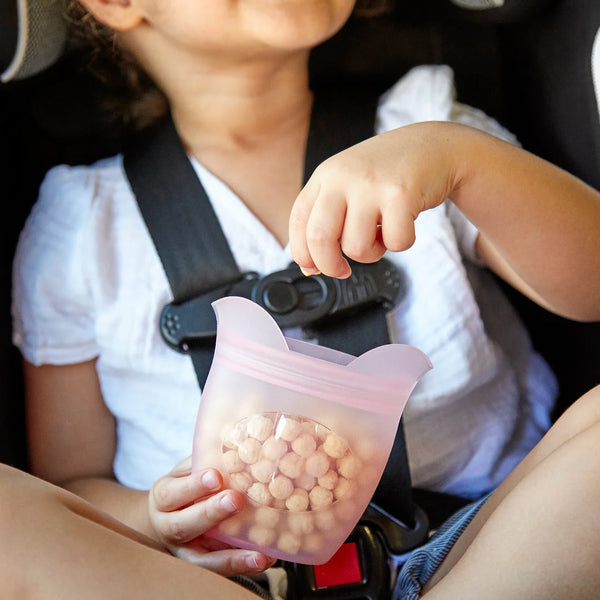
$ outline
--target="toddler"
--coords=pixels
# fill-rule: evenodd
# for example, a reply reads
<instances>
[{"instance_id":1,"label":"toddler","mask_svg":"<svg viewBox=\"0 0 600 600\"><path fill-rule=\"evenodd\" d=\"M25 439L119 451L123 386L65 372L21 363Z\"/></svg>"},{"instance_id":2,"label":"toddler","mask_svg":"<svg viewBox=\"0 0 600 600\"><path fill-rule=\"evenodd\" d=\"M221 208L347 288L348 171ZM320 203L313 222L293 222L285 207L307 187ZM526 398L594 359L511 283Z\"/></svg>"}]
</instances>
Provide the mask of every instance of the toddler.
<instances>
[{"instance_id":1,"label":"toddler","mask_svg":"<svg viewBox=\"0 0 600 600\"><path fill-rule=\"evenodd\" d=\"M218 547L203 532L241 508L245 498L231 490L221 490L221 475L213 470L191 475L189 459L200 394L190 357L174 352L161 341L157 326L160 310L172 300L171 290L124 173L121 154L90 165L56 167L48 173L21 236L14 264L14 340L24 357L31 467L35 473L76 493L179 555L227 575L264 570L272 562L260 553ZM80 38L85 26L132 89L134 103L121 108L124 122L147 127L169 109L190 160L209 197L240 270L267 274L288 266L293 252L305 269L317 268L336 276L346 274L327 243L321 255L312 244L304 251L297 236L288 244L288 225L293 204L301 188L313 97L309 84L308 58L312 48L334 35L360 5L353 0L82 0L71 5L69 18ZM546 432L557 388L551 371L533 349L521 323L482 267L495 251L485 251L476 227L480 220L449 200L432 206L415 221L416 241L409 250L388 255L406 277L407 292L387 316L391 340L416 346L428 355L435 367L414 391L404 416L412 479L416 486L479 499L502 482ZM469 124L513 142L513 137L482 112L455 102L451 68L444 66L419 66L410 71L380 98L372 133L378 134L420 121L450 121ZM348 255L372 260L387 246L393 251L407 247L408 239L387 239L388 226L374 214L396 198L382 185L361 193L343 231L365 225L365 236L378 232L375 245L359 236L341 244ZM321 197L331 197L333 211L319 228L317 200L311 240L339 236L342 199L325 186ZM478 185L482 211L486 196L499 191ZM501 254L490 266L512 263ZM428 204L410 207L412 218ZM312 197L313 184L302 195ZM407 218L401 210L393 221Z\"/></svg>"}]
</instances>

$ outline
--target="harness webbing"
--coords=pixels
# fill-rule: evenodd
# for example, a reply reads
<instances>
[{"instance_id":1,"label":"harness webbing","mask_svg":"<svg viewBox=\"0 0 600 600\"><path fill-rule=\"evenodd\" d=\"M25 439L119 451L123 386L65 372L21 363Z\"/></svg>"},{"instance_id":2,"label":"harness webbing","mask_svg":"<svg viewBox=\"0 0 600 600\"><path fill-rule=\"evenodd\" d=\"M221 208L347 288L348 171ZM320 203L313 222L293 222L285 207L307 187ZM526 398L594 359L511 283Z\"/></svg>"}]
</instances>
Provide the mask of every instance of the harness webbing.
<instances>
[{"instance_id":1,"label":"harness webbing","mask_svg":"<svg viewBox=\"0 0 600 600\"><path fill-rule=\"evenodd\" d=\"M140 135L124 154L124 167L142 214L161 260L173 293L175 304L201 295L208 296L215 290L214 300L223 294L218 288L244 277L236 264L208 197L185 151L172 120L168 118L158 126ZM305 166L305 182L322 161L336 153L373 135L377 99L336 94L316 94L307 142ZM382 305L375 305L333 322L310 327L311 333L315 333L320 344L355 355L389 342L385 311ZM382 509L410 527L414 522L411 484L403 428L401 422L391 455L373 500ZM207 343L192 345L190 352L200 387L204 386L214 351L214 339Z\"/></svg>"}]
</instances>

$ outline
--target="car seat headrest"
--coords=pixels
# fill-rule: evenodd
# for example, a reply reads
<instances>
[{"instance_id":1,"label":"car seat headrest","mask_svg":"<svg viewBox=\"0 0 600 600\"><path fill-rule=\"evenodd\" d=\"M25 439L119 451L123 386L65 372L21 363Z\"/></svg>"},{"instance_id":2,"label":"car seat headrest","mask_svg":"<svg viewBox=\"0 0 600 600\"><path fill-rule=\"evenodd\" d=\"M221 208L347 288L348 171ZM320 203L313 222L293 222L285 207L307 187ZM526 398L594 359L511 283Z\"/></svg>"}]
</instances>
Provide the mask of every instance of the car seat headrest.
<instances>
[{"instance_id":1,"label":"car seat headrest","mask_svg":"<svg viewBox=\"0 0 600 600\"><path fill-rule=\"evenodd\" d=\"M0 63L1 74L0 79L3 83L29 77L42 71L51 65L61 56L66 38L66 23L63 18L61 0L6 0L0 3L0 21L7 34L0 37L0 42L3 46L0 56L6 58L5 62ZM4 47L7 43L9 48Z\"/></svg>"}]
</instances>

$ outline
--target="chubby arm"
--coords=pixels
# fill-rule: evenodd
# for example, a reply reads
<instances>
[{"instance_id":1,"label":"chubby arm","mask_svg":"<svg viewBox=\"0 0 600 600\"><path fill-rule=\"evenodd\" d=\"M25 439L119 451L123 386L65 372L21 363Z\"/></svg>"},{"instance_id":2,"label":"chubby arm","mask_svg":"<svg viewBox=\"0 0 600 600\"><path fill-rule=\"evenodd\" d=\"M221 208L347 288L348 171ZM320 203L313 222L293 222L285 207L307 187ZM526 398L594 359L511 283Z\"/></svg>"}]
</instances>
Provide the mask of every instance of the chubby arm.
<instances>
[{"instance_id":1,"label":"chubby arm","mask_svg":"<svg viewBox=\"0 0 600 600\"><path fill-rule=\"evenodd\" d=\"M30 467L34 474L68 489L79 485L86 480L113 480L112 463L116 447L116 432L115 421L104 402L95 368L95 360L75 364L60 366L49 365L35 366L24 360L25 393ZM127 518L122 513L119 518L125 521L137 521L134 516ZM90 489L90 495L94 497L94 492ZM91 497L93 503L98 499Z\"/></svg>"},{"instance_id":2,"label":"chubby arm","mask_svg":"<svg viewBox=\"0 0 600 600\"><path fill-rule=\"evenodd\" d=\"M149 527L144 518L144 493L126 489L115 482L112 464L116 448L116 432L115 421L104 402L95 368L95 359L81 363L61 366L48 365L34 366L24 360L25 392L30 466L34 474L74 492L90 501L136 529L148 533Z\"/></svg>"},{"instance_id":3,"label":"chubby arm","mask_svg":"<svg viewBox=\"0 0 600 600\"><path fill-rule=\"evenodd\" d=\"M495 138L469 130L462 145L464 154L463 163L467 166L450 197L478 228L480 232L477 244L478 253L494 271L515 287L549 310L579 320L600 320L600 194L577 178L538 157Z\"/></svg>"},{"instance_id":4,"label":"chubby arm","mask_svg":"<svg viewBox=\"0 0 600 600\"><path fill-rule=\"evenodd\" d=\"M334 156L319 166L297 199L290 220L290 244L294 258L306 273L318 271L337 277L347 277L351 272L342 254L360 262L372 262L379 259L386 250L399 251L407 249L414 241L414 221L420 212L439 206L448 196L479 230L477 249L488 266L512 285L549 310L576 320L599 320L600 313L600 194L573 176L534 155L471 127L448 122L427 122L407 126L376 136Z\"/></svg>"},{"instance_id":5,"label":"chubby arm","mask_svg":"<svg viewBox=\"0 0 600 600\"><path fill-rule=\"evenodd\" d=\"M240 492L222 489L223 480L219 472L211 468L192 475L190 459L176 466L171 472L155 482L149 491L128 488L115 481L112 466L116 448L115 420L104 403L95 367L95 360L62 366L45 365L37 367L25 361L24 365L30 464L33 473L78 495L133 529L153 539L177 556L227 576L256 573L273 564L273 560L260 553L230 548L206 537L204 533L242 508L244 500Z\"/></svg>"}]
</instances>

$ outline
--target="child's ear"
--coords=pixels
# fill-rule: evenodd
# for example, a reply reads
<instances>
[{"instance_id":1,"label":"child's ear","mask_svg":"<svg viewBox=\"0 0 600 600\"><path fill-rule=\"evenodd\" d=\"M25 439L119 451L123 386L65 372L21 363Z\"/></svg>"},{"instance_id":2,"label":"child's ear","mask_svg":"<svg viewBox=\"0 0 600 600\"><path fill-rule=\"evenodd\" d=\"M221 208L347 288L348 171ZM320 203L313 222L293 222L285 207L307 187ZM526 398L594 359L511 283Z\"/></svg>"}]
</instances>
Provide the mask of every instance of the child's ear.
<instances>
[{"instance_id":1,"label":"child's ear","mask_svg":"<svg viewBox=\"0 0 600 600\"><path fill-rule=\"evenodd\" d=\"M135 0L80 0L81 4L100 22L116 31L126 31L131 29L138 25L143 19L143 14L139 9Z\"/></svg>"}]
</instances>

